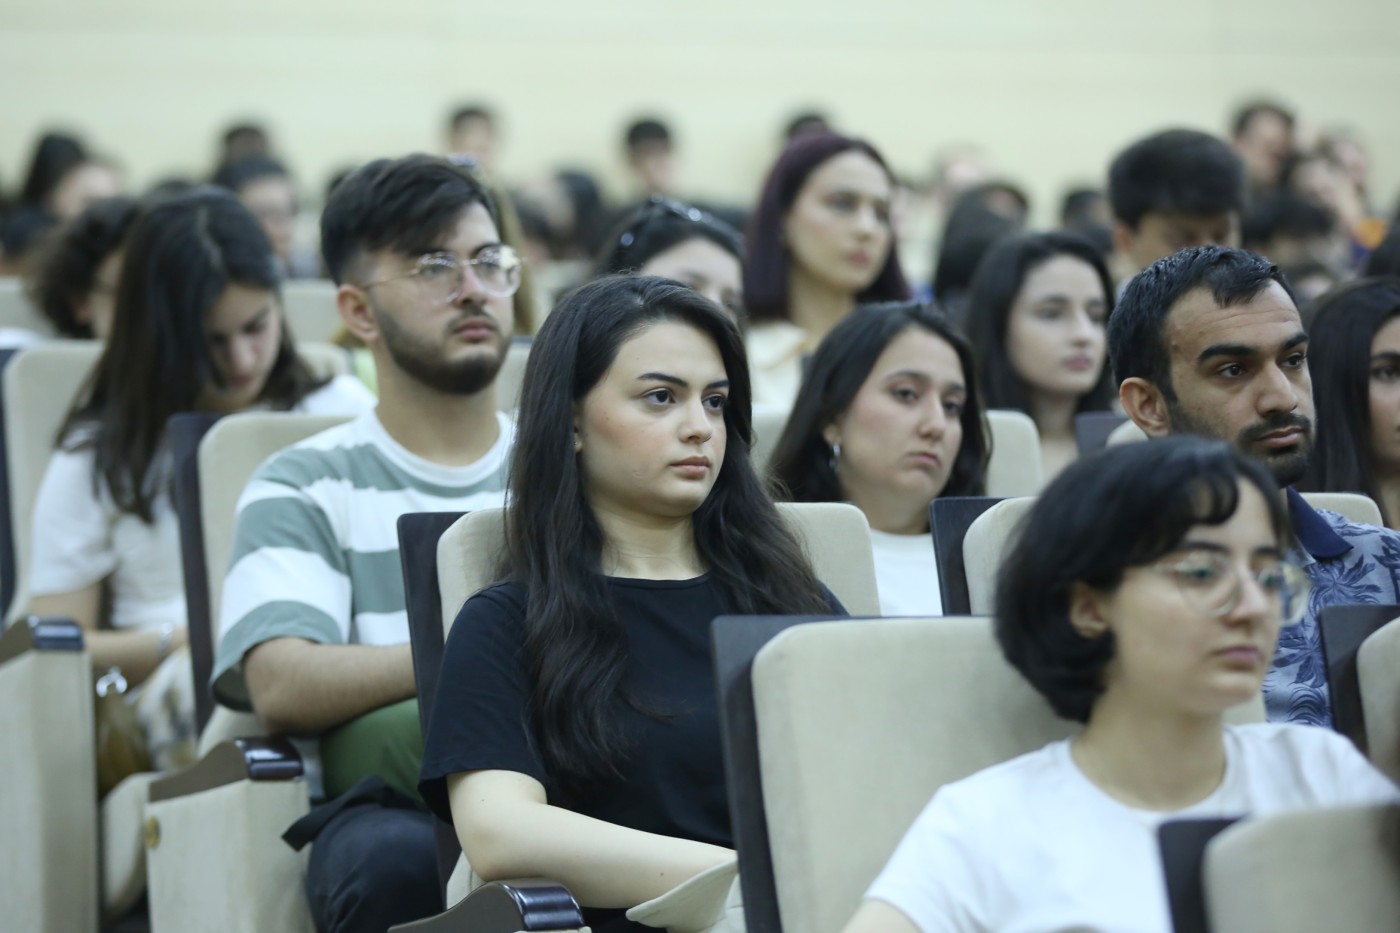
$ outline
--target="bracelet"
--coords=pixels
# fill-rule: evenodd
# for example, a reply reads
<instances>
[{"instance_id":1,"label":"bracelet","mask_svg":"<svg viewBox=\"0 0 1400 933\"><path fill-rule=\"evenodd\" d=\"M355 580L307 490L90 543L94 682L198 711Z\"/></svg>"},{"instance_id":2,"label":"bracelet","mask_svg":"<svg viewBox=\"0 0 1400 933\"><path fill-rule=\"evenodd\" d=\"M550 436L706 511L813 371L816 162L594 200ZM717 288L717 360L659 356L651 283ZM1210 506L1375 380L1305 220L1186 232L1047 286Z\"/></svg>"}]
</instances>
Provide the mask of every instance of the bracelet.
<instances>
[{"instance_id":1,"label":"bracelet","mask_svg":"<svg viewBox=\"0 0 1400 933\"><path fill-rule=\"evenodd\" d=\"M158 655L158 660L162 662L170 655L173 642L173 635L175 627L172 623L164 623L159 630Z\"/></svg>"}]
</instances>

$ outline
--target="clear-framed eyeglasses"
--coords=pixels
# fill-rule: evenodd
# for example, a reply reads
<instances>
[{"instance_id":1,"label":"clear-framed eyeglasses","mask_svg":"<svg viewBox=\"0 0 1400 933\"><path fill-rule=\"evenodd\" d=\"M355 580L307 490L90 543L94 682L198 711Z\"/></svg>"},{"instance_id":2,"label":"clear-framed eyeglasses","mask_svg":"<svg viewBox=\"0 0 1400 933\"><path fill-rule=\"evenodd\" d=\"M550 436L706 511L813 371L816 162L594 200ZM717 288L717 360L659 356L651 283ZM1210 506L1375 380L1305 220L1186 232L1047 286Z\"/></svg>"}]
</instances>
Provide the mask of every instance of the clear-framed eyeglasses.
<instances>
[{"instance_id":1,"label":"clear-framed eyeglasses","mask_svg":"<svg viewBox=\"0 0 1400 933\"><path fill-rule=\"evenodd\" d=\"M466 290L468 270L476 278L485 292L496 297L511 297L520 287L523 261L514 249L505 244L482 249L473 259L463 260L454 254L446 252L429 253L418 258L413 271L361 284L365 289L401 280L409 280L417 287L425 300L437 303L453 303L460 299Z\"/></svg>"},{"instance_id":2,"label":"clear-framed eyeglasses","mask_svg":"<svg viewBox=\"0 0 1400 933\"><path fill-rule=\"evenodd\" d=\"M1243 596L1243 576L1228 556L1219 552L1207 550L1193 550L1179 556L1166 559L1150 565L1150 569L1168 576L1175 582L1185 602L1192 610L1215 617L1227 615L1238 606ZM1264 596L1278 607L1278 613L1283 625L1296 624L1305 614L1311 585L1306 575L1299 567L1277 558L1249 572Z\"/></svg>"}]
</instances>

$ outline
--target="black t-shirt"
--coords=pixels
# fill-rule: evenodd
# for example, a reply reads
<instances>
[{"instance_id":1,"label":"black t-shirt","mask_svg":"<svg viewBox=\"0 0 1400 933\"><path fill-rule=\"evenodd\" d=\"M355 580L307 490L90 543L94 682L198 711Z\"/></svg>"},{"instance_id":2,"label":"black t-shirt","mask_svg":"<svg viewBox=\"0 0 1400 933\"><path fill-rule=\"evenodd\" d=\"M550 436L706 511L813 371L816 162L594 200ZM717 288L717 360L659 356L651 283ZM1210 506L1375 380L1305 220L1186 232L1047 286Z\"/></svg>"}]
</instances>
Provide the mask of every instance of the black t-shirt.
<instances>
[{"instance_id":1,"label":"black t-shirt","mask_svg":"<svg viewBox=\"0 0 1400 933\"><path fill-rule=\"evenodd\" d=\"M450 822L446 776L476 770L508 770L528 775L546 787L554 804L619 826L728 847L733 847L723 767L716 687L708 641L712 619L731 612L708 575L680 582L607 578L611 599L629 643L624 682L632 693L652 709L668 714L662 718L645 715L619 700L612 705L630 749L618 776L593 780L561 802L552 798L557 781L546 773L532 736L528 678L523 659L525 590L516 583L497 584L468 599L447 636L442 673L424 746L420 793L434 813ZM827 592L834 614L846 615L837 600ZM591 924L614 913L588 911Z\"/></svg>"}]
</instances>

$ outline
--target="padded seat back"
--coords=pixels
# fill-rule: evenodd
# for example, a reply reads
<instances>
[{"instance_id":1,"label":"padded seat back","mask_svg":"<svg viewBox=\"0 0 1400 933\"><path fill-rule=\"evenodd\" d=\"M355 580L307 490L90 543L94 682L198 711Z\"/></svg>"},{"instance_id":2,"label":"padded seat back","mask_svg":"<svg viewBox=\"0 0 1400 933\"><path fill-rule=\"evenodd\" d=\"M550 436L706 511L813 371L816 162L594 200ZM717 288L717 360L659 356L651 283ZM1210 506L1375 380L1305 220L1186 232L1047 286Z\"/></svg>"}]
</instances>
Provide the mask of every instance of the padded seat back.
<instances>
[{"instance_id":1,"label":"padded seat back","mask_svg":"<svg viewBox=\"0 0 1400 933\"><path fill-rule=\"evenodd\" d=\"M862 511L846 503L780 503L778 509L805 547L819 578L853 616L879 615L879 604L868 524ZM498 564L505 551L504 509L481 510L464 516L443 534L437 549L444 638L465 600L496 580Z\"/></svg>"},{"instance_id":2,"label":"padded seat back","mask_svg":"<svg viewBox=\"0 0 1400 933\"><path fill-rule=\"evenodd\" d=\"M1388 623L1365 639L1358 650L1356 660L1360 698L1364 718L1367 750L1371 761L1395 782L1400 783L1400 618Z\"/></svg>"},{"instance_id":3,"label":"padded seat back","mask_svg":"<svg viewBox=\"0 0 1400 933\"><path fill-rule=\"evenodd\" d=\"M1301 495L1312 508L1336 512L1352 522L1380 526L1384 525L1379 506L1370 497L1357 493L1327 492L1306 492Z\"/></svg>"},{"instance_id":4,"label":"padded seat back","mask_svg":"<svg viewBox=\"0 0 1400 933\"><path fill-rule=\"evenodd\" d=\"M331 342L343 327L336 303L336 286L331 280L291 280L283 283L281 288L284 316L296 341Z\"/></svg>"},{"instance_id":5,"label":"padded seat back","mask_svg":"<svg viewBox=\"0 0 1400 933\"><path fill-rule=\"evenodd\" d=\"M16 276L0 276L0 328L16 328L31 331L42 337L53 337L54 329L50 322L31 304L25 292L24 280Z\"/></svg>"},{"instance_id":6,"label":"padded seat back","mask_svg":"<svg viewBox=\"0 0 1400 933\"><path fill-rule=\"evenodd\" d=\"M297 340L296 349L298 354L317 377L331 377L351 374L351 361L348 351L336 344L325 342Z\"/></svg>"},{"instance_id":7,"label":"padded seat back","mask_svg":"<svg viewBox=\"0 0 1400 933\"><path fill-rule=\"evenodd\" d=\"M3 397L5 440L8 461L11 529L14 545L14 588L6 619L12 621L27 611L29 599L30 551L34 503L63 421L101 353L101 344L95 341L65 341L43 343L20 351L5 368Z\"/></svg>"},{"instance_id":8,"label":"padded seat back","mask_svg":"<svg viewBox=\"0 0 1400 933\"><path fill-rule=\"evenodd\" d=\"M963 540L963 554L969 599L970 613L976 615L989 615L993 613L996 579L1001 563L1009 549L1015 532L1036 501L1031 496L1004 500L990 507L970 525Z\"/></svg>"},{"instance_id":9,"label":"padded seat back","mask_svg":"<svg viewBox=\"0 0 1400 933\"><path fill-rule=\"evenodd\" d=\"M1106 442L1106 446L1143 441L1147 439L1146 433L1132 421L1128 419L1110 432Z\"/></svg>"},{"instance_id":10,"label":"padded seat back","mask_svg":"<svg viewBox=\"0 0 1400 933\"><path fill-rule=\"evenodd\" d=\"M763 792L778 900L783 930L838 931L854 913L862 895L913 820L939 786L1074 733L1076 726L1057 718L1046 703L1003 658L986 618L941 617L829 622L792 626L759 650L751 669Z\"/></svg>"},{"instance_id":11,"label":"padded seat back","mask_svg":"<svg viewBox=\"0 0 1400 933\"><path fill-rule=\"evenodd\" d=\"M1010 410L988 410L987 415L992 451L987 468L986 495L992 497L1007 497L1030 496L1038 493L1045 481L1038 431L1033 420L1023 412Z\"/></svg>"},{"instance_id":12,"label":"padded seat back","mask_svg":"<svg viewBox=\"0 0 1400 933\"><path fill-rule=\"evenodd\" d=\"M1237 823L1213 839L1206 848L1203 877L1210 928L1218 933L1284 933L1325 930L1329 933L1372 933L1384 930L1400 930L1400 885L1396 881L1395 839L1400 837L1400 806L1375 806L1296 811Z\"/></svg>"},{"instance_id":13,"label":"padded seat back","mask_svg":"<svg viewBox=\"0 0 1400 933\"><path fill-rule=\"evenodd\" d=\"M496 378L497 408L504 412L512 412L519 408L525 370L532 344L530 337L516 337L512 341Z\"/></svg>"},{"instance_id":14,"label":"padded seat back","mask_svg":"<svg viewBox=\"0 0 1400 933\"><path fill-rule=\"evenodd\" d=\"M765 474L791 412L784 408L772 408L764 406L753 413L753 424L754 442L751 456L754 469L761 474Z\"/></svg>"}]
</instances>

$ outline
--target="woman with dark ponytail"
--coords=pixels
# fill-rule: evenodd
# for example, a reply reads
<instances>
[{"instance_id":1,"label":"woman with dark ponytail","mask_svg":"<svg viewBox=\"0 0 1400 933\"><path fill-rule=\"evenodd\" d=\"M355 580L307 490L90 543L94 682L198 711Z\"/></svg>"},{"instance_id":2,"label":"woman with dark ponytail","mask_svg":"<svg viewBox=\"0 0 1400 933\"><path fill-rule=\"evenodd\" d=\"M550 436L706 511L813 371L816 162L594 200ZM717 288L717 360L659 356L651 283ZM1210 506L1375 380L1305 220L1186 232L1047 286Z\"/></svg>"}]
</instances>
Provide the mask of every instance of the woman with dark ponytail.
<instances>
[{"instance_id":1,"label":"woman with dark ponytail","mask_svg":"<svg viewBox=\"0 0 1400 933\"><path fill-rule=\"evenodd\" d=\"M618 911L657 897L706 869L733 859L709 642L709 623L718 615L737 613L841 613L767 495L751 463L750 387L742 337L720 308L685 286L652 277L609 277L583 286L550 315L535 342L525 378L509 491L508 556L498 583L468 600L451 630L424 756L421 790L432 809L453 822L473 870L485 880L542 875L563 881L585 907L594 931L628 929Z\"/></svg>"}]
</instances>

